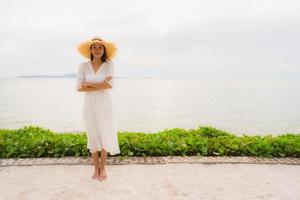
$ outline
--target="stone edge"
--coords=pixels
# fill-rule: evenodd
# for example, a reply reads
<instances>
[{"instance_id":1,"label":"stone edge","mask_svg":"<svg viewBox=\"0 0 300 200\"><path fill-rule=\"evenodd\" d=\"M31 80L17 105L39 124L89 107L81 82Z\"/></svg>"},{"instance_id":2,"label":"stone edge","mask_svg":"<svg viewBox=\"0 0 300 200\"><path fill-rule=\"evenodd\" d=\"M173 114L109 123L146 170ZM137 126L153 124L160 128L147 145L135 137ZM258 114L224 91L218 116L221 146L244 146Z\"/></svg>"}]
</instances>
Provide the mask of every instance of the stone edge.
<instances>
[{"instance_id":1,"label":"stone edge","mask_svg":"<svg viewBox=\"0 0 300 200\"><path fill-rule=\"evenodd\" d=\"M196 156L177 156L155 157L128 157L114 156L112 157L107 157L106 165L119 165L142 164L162 164L181 163L185 163L216 164L272 164L295 165L300 165L300 158L290 157L276 157L270 158L260 157L256 157L224 156L204 156L200 157ZM47 165L93 165L90 155L86 157L72 157L50 158L46 157L40 158L17 158L0 159L0 167L17 166Z\"/></svg>"}]
</instances>

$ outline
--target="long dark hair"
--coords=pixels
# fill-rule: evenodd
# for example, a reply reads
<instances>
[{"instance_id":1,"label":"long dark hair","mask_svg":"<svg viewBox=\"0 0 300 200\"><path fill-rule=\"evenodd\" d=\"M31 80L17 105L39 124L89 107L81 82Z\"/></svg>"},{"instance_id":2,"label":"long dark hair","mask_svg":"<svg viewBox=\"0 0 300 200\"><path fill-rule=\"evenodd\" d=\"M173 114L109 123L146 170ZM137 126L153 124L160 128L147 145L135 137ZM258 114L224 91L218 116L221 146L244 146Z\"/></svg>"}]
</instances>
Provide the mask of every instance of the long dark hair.
<instances>
[{"instance_id":1,"label":"long dark hair","mask_svg":"<svg viewBox=\"0 0 300 200\"><path fill-rule=\"evenodd\" d=\"M111 62L112 62L107 56L106 50L104 45L102 43L104 50L104 52L101 58L102 62L107 62L107 60ZM91 48L93 44L90 46L90 54L91 62L94 58L94 57L91 52Z\"/></svg>"}]
</instances>

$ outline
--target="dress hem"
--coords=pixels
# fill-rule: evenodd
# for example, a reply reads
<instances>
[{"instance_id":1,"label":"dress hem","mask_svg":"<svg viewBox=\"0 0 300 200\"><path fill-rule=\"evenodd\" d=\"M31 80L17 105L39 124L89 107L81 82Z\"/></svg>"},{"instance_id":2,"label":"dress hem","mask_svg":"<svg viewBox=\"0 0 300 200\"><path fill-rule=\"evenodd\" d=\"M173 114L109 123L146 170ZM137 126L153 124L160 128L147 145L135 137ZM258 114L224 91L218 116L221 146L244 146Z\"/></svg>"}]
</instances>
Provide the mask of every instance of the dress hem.
<instances>
[{"instance_id":1,"label":"dress hem","mask_svg":"<svg viewBox=\"0 0 300 200\"><path fill-rule=\"evenodd\" d=\"M101 149L105 149L105 151L109 153L111 155L116 155L122 153L120 151L116 151L116 152L109 150L106 148L102 147L100 148L99 148L95 150L91 150L91 148L88 148L88 149L90 153L94 153L98 151L99 151L99 152L103 150Z\"/></svg>"}]
</instances>

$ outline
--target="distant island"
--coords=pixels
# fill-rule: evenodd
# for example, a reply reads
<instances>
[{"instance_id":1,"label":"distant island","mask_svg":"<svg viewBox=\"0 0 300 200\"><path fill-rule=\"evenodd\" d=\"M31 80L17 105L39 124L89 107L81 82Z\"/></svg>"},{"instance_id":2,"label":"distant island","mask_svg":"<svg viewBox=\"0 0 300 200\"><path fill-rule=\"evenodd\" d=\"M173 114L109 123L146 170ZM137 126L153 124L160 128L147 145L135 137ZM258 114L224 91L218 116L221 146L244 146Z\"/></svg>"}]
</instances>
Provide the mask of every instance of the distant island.
<instances>
[{"instance_id":1,"label":"distant island","mask_svg":"<svg viewBox=\"0 0 300 200\"><path fill-rule=\"evenodd\" d=\"M74 73L70 73L72 74L57 75L34 75L20 76L15 77L17 78L76 78L77 75Z\"/></svg>"},{"instance_id":2,"label":"distant island","mask_svg":"<svg viewBox=\"0 0 300 200\"><path fill-rule=\"evenodd\" d=\"M69 73L71 74L55 75L34 75L20 76L14 77L17 78L76 78L77 76L77 74L75 73ZM147 79L151 79L151 77L120 77L116 76L115 78L119 79L123 79L138 78Z\"/></svg>"}]
</instances>

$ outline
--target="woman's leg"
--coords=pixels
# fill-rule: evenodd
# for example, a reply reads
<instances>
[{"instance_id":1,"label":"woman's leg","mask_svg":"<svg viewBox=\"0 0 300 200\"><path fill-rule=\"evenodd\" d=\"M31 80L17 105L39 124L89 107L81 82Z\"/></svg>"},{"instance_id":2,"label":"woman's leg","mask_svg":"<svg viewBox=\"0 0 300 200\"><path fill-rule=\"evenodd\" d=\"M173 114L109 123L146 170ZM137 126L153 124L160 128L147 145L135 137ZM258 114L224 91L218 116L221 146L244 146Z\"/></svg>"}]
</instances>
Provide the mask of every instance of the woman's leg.
<instances>
[{"instance_id":1,"label":"woman's leg","mask_svg":"<svg viewBox=\"0 0 300 200\"><path fill-rule=\"evenodd\" d=\"M107 178L106 170L106 166L107 152L106 150L102 148L101 154L100 167L100 171L101 169L100 173L99 180L102 180Z\"/></svg>"},{"instance_id":2,"label":"woman's leg","mask_svg":"<svg viewBox=\"0 0 300 200\"><path fill-rule=\"evenodd\" d=\"M98 155L99 151L95 151L97 152L91 153L92 154L92 158L94 166L94 173L92 177L92 178L97 179L95 178L99 177L100 173L99 162L99 157Z\"/></svg>"}]
</instances>

